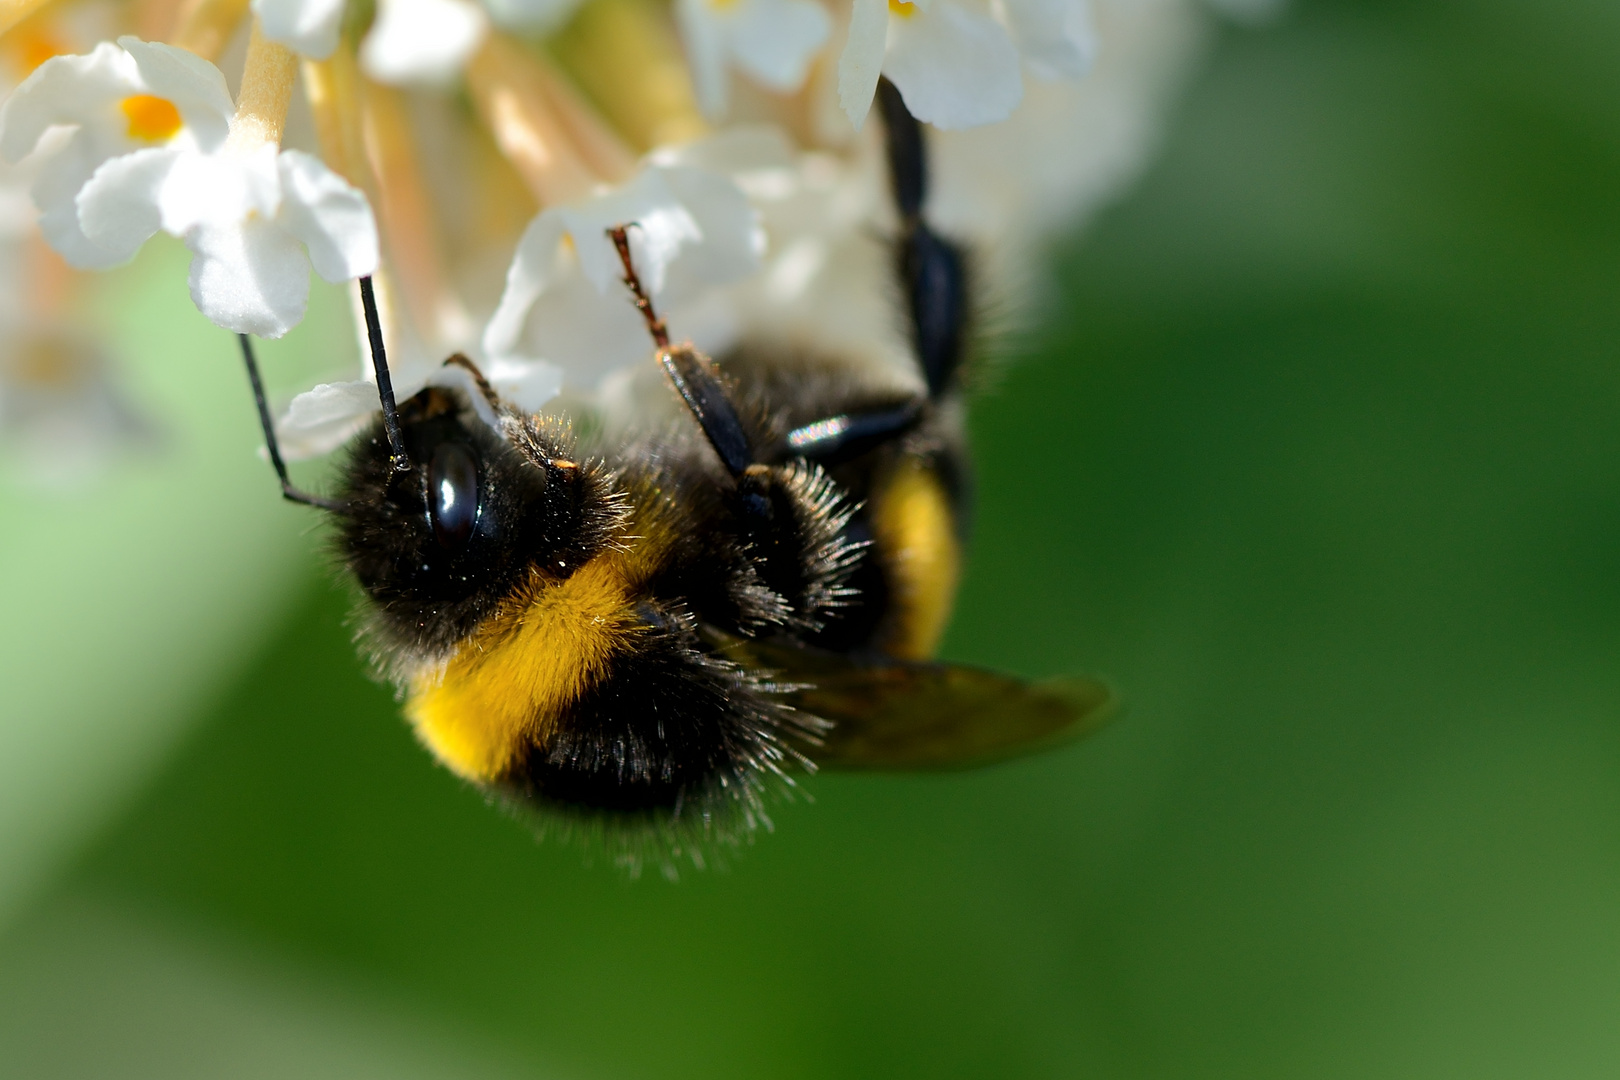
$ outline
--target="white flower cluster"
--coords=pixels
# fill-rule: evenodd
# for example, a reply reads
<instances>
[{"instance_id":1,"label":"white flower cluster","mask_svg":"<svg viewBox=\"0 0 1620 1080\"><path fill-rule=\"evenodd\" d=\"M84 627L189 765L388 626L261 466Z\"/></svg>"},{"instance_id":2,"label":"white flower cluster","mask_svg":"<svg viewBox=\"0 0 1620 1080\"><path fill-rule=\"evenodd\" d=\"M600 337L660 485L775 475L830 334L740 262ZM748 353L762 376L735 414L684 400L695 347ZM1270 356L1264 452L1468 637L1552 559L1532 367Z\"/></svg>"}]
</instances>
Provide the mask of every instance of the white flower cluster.
<instances>
[{"instance_id":1,"label":"white flower cluster","mask_svg":"<svg viewBox=\"0 0 1620 1080\"><path fill-rule=\"evenodd\" d=\"M631 247L643 285L660 300L678 336L716 341L687 320L691 305L713 296L713 290L742 278L757 268L765 240L744 194L728 178L702 169L649 162L626 184L581 202L544 211L525 229L508 272L505 288L482 336L483 374L506 398L522 408L537 410L569 385L586 390L649 355L645 327L638 313L624 299L617 258L605 239L608 228L632 221ZM366 377L352 382L323 384L294 399L279 429L285 449L297 457L324 453L343 443L377 407L375 383ZM440 366L433 354L418 353L395 367L395 394L404 399L429 383L461 384L465 369Z\"/></svg>"},{"instance_id":2,"label":"white flower cluster","mask_svg":"<svg viewBox=\"0 0 1620 1080\"><path fill-rule=\"evenodd\" d=\"M1005 119L1022 98L1021 68L1042 79L1077 78L1085 73L1095 53L1095 36L1086 0L851 0L847 38L838 62L840 102L857 129L864 122L880 73L897 83L914 115L941 128L967 127ZM728 102L728 71L733 67L777 93L798 90L831 34L833 18L819 0L676 0L675 9L701 105L711 117L724 116ZM554 26L571 13L580 0L487 0L484 8L470 0L380 0L377 20L360 49L367 72L383 82L447 81L470 59L488 32L490 19L509 26ZM325 58L336 49L344 0L252 0L267 35L315 59Z\"/></svg>"},{"instance_id":3,"label":"white flower cluster","mask_svg":"<svg viewBox=\"0 0 1620 1080\"><path fill-rule=\"evenodd\" d=\"M360 57L368 75L384 83L443 82L452 79L486 38L492 23L514 29L546 30L562 22L581 0L486 0L482 5L471 0L378 0L376 18L361 47ZM252 0L252 11L260 18L266 35L313 59L326 59L337 49L346 0Z\"/></svg>"},{"instance_id":4,"label":"white flower cluster","mask_svg":"<svg viewBox=\"0 0 1620 1080\"><path fill-rule=\"evenodd\" d=\"M375 225L364 197L316 158L269 143L231 140L234 106L219 69L181 49L124 37L117 44L103 43L88 55L55 57L42 64L0 107L0 156L14 164L38 151L42 159L33 191L47 240L74 266L93 270L126 263L160 229L185 240L194 254L189 283L196 306L218 324L238 332L277 338L302 319L307 302L310 264L326 279L337 283L373 272L379 259Z\"/></svg>"},{"instance_id":5,"label":"white flower cluster","mask_svg":"<svg viewBox=\"0 0 1620 1080\"><path fill-rule=\"evenodd\" d=\"M190 290L197 307L220 327L275 338L303 319L313 270L334 284L375 275L397 394L465 375L441 364L450 351L465 351L514 404L535 411L562 391L593 395L649 355L643 326L624 296L606 229L626 222L641 276L676 335L715 352L744 336L821 337L845 354L907 370L906 346L892 319L887 255L879 237L891 220L878 138L862 131L880 79L892 81L912 113L941 131L934 214L982 249L1016 244L1022 204L1094 202L1138 157L1151 104L1189 38L1188 0L1134 0L1091 11L1087 0L670 0L667 9L637 0L378 0L368 25L346 0L252 0L248 24L236 25L229 0L170 0L176 22L171 44L126 36L40 61L0 105L0 179L30 177L39 233L72 268L95 271L128 262L160 230L191 250ZM378 408L369 367L358 380L326 383L295 398L277 427L289 457L320 453L337 446ZM248 43L234 100L219 62L233 38ZM312 118L290 147L291 113ZM117 0L27 0L42 7Z\"/></svg>"},{"instance_id":6,"label":"white flower cluster","mask_svg":"<svg viewBox=\"0 0 1620 1080\"><path fill-rule=\"evenodd\" d=\"M955 0L854 0L848 40L839 62L840 104L858 127L868 112L880 74L889 78L901 92L912 115L941 129L965 128L1004 120L1023 99L1021 70L1025 65L1038 79L1077 78L1089 69L1096 47L1087 0L1001 0L991 7Z\"/></svg>"}]
</instances>

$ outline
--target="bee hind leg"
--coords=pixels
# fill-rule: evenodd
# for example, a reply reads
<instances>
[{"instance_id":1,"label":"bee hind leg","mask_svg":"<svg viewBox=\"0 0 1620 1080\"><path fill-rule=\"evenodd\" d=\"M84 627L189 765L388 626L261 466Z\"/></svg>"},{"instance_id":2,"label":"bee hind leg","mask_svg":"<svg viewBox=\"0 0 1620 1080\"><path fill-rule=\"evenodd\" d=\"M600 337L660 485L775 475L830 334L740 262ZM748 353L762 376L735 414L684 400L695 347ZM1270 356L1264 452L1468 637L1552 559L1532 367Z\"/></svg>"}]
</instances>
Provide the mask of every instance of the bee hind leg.
<instances>
[{"instance_id":1,"label":"bee hind leg","mask_svg":"<svg viewBox=\"0 0 1620 1080\"><path fill-rule=\"evenodd\" d=\"M898 89L886 79L880 79L877 96L884 120L892 189L901 224L897 243L897 271L906 299L914 349L932 398L938 399L952 388L963 356L970 305L966 261L960 246L934 232L923 217L928 191L927 148L922 125L910 114Z\"/></svg>"}]
</instances>

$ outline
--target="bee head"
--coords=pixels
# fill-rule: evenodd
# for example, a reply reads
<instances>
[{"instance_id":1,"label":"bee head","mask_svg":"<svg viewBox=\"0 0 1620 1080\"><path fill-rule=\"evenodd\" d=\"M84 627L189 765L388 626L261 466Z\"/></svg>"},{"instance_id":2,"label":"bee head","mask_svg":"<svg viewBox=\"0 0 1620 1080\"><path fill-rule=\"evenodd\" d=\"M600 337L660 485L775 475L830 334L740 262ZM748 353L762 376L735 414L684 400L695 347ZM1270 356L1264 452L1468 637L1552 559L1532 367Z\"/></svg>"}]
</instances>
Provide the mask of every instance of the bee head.
<instances>
[{"instance_id":1,"label":"bee head","mask_svg":"<svg viewBox=\"0 0 1620 1080\"><path fill-rule=\"evenodd\" d=\"M400 405L398 421L411 467L396 471L381 418L353 442L343 473L337 517L337 554L370 599L366 633L395 670L443 658L533 571L564 578L602 547L614 521L613 500L605 476L570 459L564 437L508 410L497 414L495 426L479 415L463 390L430 386Z\"/></svg>"}]
</instances>

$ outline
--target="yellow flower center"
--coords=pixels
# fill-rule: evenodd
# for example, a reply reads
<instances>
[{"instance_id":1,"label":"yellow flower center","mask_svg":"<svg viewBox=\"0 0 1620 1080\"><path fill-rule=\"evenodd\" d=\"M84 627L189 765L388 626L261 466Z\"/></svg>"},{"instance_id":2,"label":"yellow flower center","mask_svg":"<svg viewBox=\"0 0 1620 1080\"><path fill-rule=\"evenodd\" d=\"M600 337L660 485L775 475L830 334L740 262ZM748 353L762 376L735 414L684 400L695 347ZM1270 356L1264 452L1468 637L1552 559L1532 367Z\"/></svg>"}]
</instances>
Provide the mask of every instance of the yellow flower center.
<instances>
[{"instance_id":1,"label":"yellow flower center","mask_svg":"<svg viewBox=\"0 0 1620 1080\"><path fill-rule=\"evenodd\" d=\"M128 133L131 138L152 142L163 142L170 139L182 129L183 122L176 106L167 99L151 95L140 94L127 97L121 101L121 107L128 120Z\"/></svg>"},{"instance_id":2,"label":"yellow flower center","mask_svg":"<svg viewBox=\"0 0 1620 1080\"><path fill-rule=\"evenodd\" d=\"M904 18L911 18L920 12L918 6L909 0L889 0L888 4L891 14Z\"/></svg>"}]
</instances>

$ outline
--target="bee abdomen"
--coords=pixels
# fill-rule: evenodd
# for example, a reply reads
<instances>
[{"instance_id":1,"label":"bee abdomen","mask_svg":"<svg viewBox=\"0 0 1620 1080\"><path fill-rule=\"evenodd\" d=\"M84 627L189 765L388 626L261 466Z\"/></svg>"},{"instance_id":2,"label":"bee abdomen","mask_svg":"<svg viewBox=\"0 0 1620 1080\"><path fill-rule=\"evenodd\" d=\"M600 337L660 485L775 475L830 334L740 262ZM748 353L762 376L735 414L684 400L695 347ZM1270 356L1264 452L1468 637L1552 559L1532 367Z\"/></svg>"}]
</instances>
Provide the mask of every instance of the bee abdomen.
<instances>
[{"instance_id":1,"label":"bee abdomen","mask_svg":"<svg viewBox=\"0 0 1620 1080\"><path fill-rule=\"evenodd\" d=\"M702 652L685 632L651 634L639 647L618 657L609 676L591 686L561 711L545 741L531 744L513 763L499 784L526 803L627 816L722 811L729 804L756 805L767 779L798 754L787 743L797 728L796 714L778 699L770 684L742 668Z\"/></svg>"}]
</instances>

